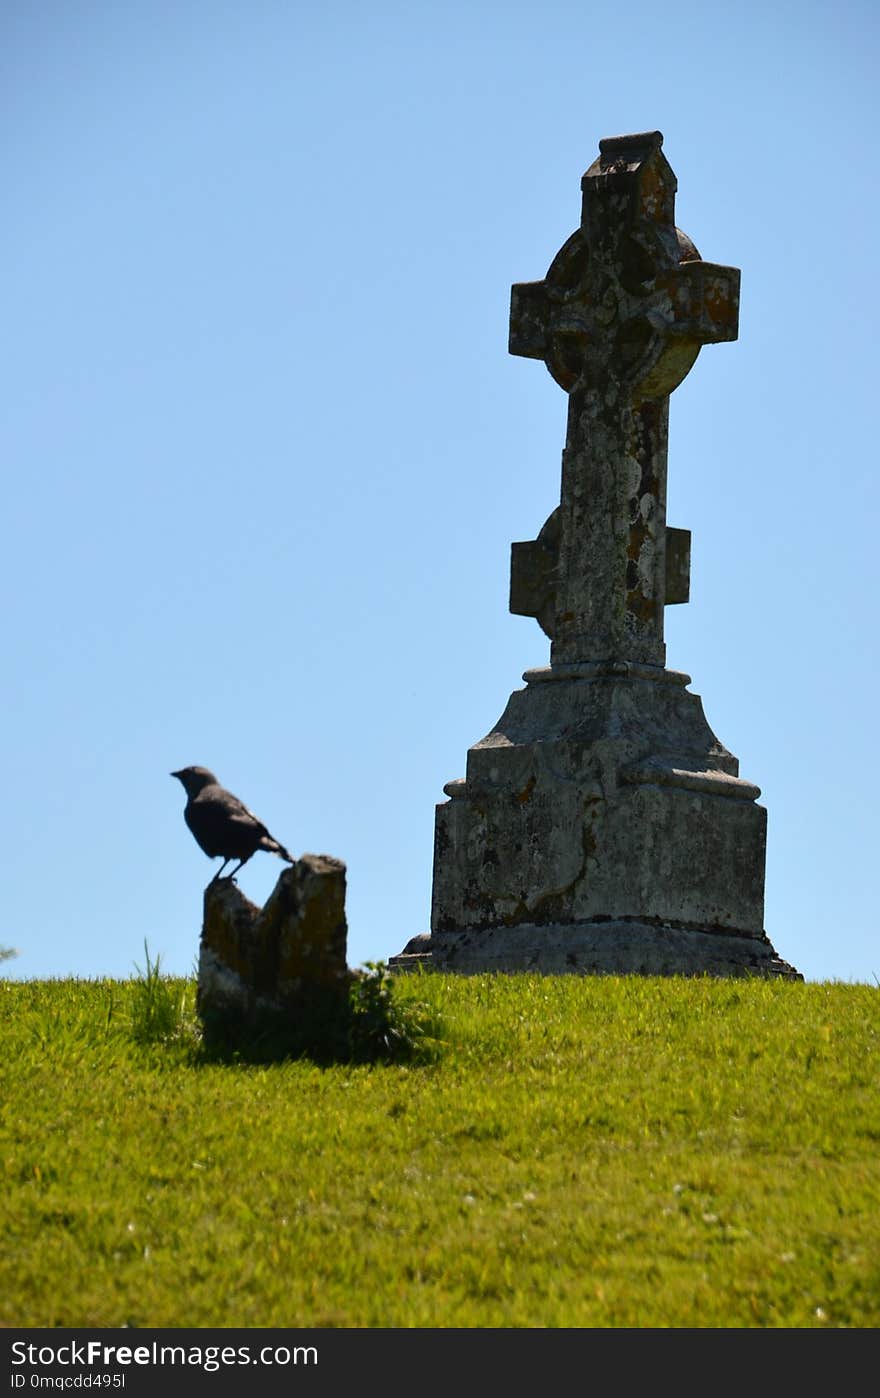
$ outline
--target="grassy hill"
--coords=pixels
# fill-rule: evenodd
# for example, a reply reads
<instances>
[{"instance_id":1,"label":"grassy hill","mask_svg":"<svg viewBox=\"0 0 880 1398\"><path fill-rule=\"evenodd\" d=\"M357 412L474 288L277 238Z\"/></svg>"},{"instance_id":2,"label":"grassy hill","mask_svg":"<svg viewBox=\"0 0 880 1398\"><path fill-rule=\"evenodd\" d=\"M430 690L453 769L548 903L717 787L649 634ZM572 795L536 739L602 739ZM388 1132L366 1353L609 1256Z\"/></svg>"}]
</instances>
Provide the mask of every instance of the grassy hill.
<instances>
[{"instance_id":1,"label":"grassy hill","mask_svg":"<svg viewBox=\"0 0 880 1398\"><path fill-rule=\"evenodd\" d=\"M880 1319L880 990L864 985L628 978L451 977L427 974L395 983L396 998L428 1002L443 1023L443 1051L422 1065L318 1066L305 1060L267 1065L207 1061L188 1025L193 983L162 983L183 1005L177 1030L163 1042L145 1043L142 982L0 982L0 1324L19 1326L576 1327L875 1327Z\"/></svg>"}]
</instances>

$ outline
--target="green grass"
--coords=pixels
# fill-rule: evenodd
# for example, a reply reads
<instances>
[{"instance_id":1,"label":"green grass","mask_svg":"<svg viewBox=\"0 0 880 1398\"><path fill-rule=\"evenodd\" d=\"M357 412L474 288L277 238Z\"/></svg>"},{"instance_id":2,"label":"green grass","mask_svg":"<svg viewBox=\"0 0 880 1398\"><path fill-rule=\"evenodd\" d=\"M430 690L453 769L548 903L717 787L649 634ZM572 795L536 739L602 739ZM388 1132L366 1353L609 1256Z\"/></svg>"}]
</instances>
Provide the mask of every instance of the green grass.
<instances>
[{"instance_id":1,"label":"green grass","mask_svg":"<svg viewBox=\"0 0 880 1398\"><path fill-rule=\"evenodd\" d=\"M145 1030L144 976L137 982L0 982L0 1324L16 1326L699 1327L877 1327L880 1313L880 990L866 985L628 978L411 977L394 984L396 1002L427 1001L444 1026L444 1051L428 1063L320 1066L305 1060L263 1065L206 1061L194 1031L192 982L164 981L157 969L153 997L168 995L170 1017Z\"/></svg>"}]
</instances>

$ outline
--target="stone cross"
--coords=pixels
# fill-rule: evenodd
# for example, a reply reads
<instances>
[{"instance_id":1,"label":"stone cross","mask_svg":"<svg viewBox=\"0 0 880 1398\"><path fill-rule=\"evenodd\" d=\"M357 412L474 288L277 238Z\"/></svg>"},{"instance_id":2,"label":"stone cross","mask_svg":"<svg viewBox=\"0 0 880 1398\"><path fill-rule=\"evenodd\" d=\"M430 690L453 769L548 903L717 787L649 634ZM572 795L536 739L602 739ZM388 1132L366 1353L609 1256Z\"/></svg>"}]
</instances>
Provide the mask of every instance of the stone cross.
<instances>
[{"instance_id":1,"label":"stone cross","mask_svg":"<svg viewBox=\"0 0 880 1398\"><path fill-rule=\"evenodd\" d=\"M625 662L662 667L666 661L663 633L664 604L688 600L690 534L665 526L669 395L687 375L703 344L737 339L740 271L702 261L694 245L674 224L675 175L662 153L660 132L601 139L599 157L582 178L582 225L559 250L543 281L512 286L509 351L542 360L569 397L567 440L563 454L561 501L534 542L512 546L510 611L536 617L552 641L551 663L554 667L593 662Z\"/></svg>"},{"instance_id":2,"label":"stone cross","mask_svg":"<svg viewBox=\"0 0 880 1398\"><path fill-rule=\"evenodd\" d=\"M461 972L764 975L798 978L799 973L777 955L763 927L766 818L758 787L739 776L739 760L715 736L686 674L665 668L664 605L688 599L689 533L666 528L667 399L692 366L703 344L737 338L739 271L705 262L674 222L675 179L656 132L601 140L599 158L584 175L582 225L557 253L543 282L513 286L510 335L511 352L541 358L570 397L560 502L534 541L512 546L511 610L536 617L552 641L550 665L527 670L491 731L468 749L465 776L448 782L436 811L431 934L413 940L391 964L400 969L421 964Z\"/></svg>"}]
</instances>

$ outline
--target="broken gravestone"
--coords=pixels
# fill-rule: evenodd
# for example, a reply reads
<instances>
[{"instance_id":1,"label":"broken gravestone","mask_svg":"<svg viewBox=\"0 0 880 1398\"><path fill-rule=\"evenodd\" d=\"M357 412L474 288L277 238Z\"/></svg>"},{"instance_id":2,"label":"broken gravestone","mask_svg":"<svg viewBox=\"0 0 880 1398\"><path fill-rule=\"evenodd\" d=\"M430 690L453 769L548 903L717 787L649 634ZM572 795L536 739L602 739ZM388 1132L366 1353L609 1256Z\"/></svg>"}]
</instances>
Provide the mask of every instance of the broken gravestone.
<instances>
[{"instance_id":1,"label":"broken gravestone","mask_svg":"<svg viewBox=\"0 0 880 1398\"><path fill-rule=\"evenodd\" d=\"M215 880L206 887L198 972L197 1009L208 1038L230 1044L267 1032L297 1040L307 1036L323 1021L331 1023L343 1014L352 977L346 963L347 929L345 910L346 869L343 862L328 855L305 854L281 874L273 892L262 909L248 900L232 879Z\"/></svg>"},{"instance_id":2,"label":"broken gravestone","mask_svg":"<svg viewBox=\"0 0 880 1398\"><path fill-rule=\"evenodd\" d=\"M494 729L468 752L466 777L448 783L436 814L431 934L414 939L389 965L400 970L421 964L452 970L799 976L774 950L763 928L766 817L757 786L739 776L739 762L712 733L688 675L665 669L664 607L688 601L690 534L666 525L668 397L692 368L702 345L737 339L740 271L706 262L674 222L675 179L656 132L601 140L599 157L582 178L582 224L556 255L544 280L512 287L510 352L540 359L568 395L568 431L562 461L561 499L535 540L512 547L510 610L536 618L551 641L550 666L528 671Z\"/></svg>"}]
</instances>

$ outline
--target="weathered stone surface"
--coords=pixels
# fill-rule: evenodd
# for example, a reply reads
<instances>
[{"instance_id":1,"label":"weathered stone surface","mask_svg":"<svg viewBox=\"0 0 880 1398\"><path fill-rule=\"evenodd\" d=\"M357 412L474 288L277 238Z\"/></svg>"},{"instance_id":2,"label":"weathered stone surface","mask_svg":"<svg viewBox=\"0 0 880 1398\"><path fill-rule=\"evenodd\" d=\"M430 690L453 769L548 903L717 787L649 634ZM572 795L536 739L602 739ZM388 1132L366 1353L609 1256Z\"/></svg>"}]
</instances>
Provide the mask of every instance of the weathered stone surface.
<instances>
[{"instance_id":1,"label":"weathered stone surface","mask_svg":"<svg viewBox=\"0 0 880 1398\"><path fill-rule=\"evenodd\" d=\"M656 132L601 140L599 158L584 175L581 226L564 245L542 281L512 287L510 352L540 358L570 397L560 500L535 540L512 546L510 609L536 618L551 641L550 666L528 672L493 730L468 752L466 778L448 783L436 816L431 936L390 963L399 969L418 963L457 969L798 974L774 954L763 928L766 817L757 786L740 779L737 759L714 737L687 676L665 670L664 605L688 601L691 534L665 525L669 395L688 373L703 345L737 338L739 271L703 262L694 245L674 224L675 179Z\"/></svg>"},{"instance_id":2,"label":"weathered stone surface","mask_svg":"<svg viewBox=\"0 0 880 1398\"><path fill-rule=\"evenodd\" d=\"M346 997L351 975L346 964L345 864L329 855L305 854L280 876L275 889L262 910L246 898L231 879L215 881L206 887L198 973L198 1011L203 1021L216 1027L222 1023L252 1025L267 1014L295 1016L317 998Z\"/></svg>"},{"instance_id":3,"label":"weathered stone surface","mask_svg":"<svg viewBox=\"0 0 880 1398\"><path fill-rule=\"evenodd\" d=\"M446 787L451 800L437 808L432 921L433 932L479 927L579 923L595 918L654 918L692 928L737 930L752 935L762 932L765 811L754 803L759 789L738 778L738 762L717 740L705 720L699 698L684 689L689 677L664 670L664 683L621 665L619 675L610 667L577 667L572 674L556 669L527 672L528 687L513 694L495 730L469 751L466 781Z\"/></svg>"}]
</instances>

